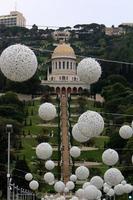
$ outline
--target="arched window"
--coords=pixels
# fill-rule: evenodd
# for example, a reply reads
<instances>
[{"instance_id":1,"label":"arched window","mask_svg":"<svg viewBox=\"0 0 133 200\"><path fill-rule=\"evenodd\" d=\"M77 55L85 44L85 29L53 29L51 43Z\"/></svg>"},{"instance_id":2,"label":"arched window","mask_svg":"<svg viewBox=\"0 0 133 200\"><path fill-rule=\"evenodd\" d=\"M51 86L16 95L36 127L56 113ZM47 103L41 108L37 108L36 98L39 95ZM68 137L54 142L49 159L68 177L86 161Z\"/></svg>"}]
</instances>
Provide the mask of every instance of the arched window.
<instances>
[{"instance_id":1,"label":"arched window","mask_svg":"<svg viewBox=\"0 0 133 200\"><path fill-rule=\"evenodd\" d=\"M63 69L65 69L65 61L63 61Z\"/></svg>"},{"instance_id":2,"label":"arched window","mask_svg":"<svg viewBox=\"0 0 133 200\"><path fill-rule=\"evenodd\" d=\"M70 62L70 66L72 70L72 62Z\"/></svg>"},{"instance_id":3,"label":"arched window","mask_svg":"<svg viewBox=\"0 0 133 200\"><path fill-rule=\"evenodd\" d=\"M61 69L61 62L59 60L59 69Z\"/></svg>"},{"instance_id":4,"label":"arched window","mask_svg":"<svg viewBox=\"0 0 133 200\"><path fill-rule=\"evenodd\" d=\"M69 69L69 61L67 61L67 69Z\"/></svg>"},{"instance_id":5,"label":"arched window","mask_svg":"<svg viewBox=\"0 0 133 200\"><path fill-rule=\"evenodd\" d=\"M62 76L62 80L65 80L65 76Z\"/></svg>"}]
</instances>

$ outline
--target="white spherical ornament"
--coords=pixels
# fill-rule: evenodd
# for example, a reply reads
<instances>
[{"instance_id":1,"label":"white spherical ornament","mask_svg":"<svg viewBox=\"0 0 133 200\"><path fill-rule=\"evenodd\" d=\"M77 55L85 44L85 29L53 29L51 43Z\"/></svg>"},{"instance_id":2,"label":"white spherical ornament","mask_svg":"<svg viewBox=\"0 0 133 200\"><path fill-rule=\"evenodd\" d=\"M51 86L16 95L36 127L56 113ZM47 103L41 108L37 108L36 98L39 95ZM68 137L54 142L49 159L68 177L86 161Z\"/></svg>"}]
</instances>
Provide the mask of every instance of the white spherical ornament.
<instances>
[{"instance_id":1,"label":"white spherical ornament","mask_svg":"<svg viewBox=\"0 0 133 200\"><path fill-rule=\"evenodd\" d=\"M33 180L29 183L29 185L30 189L34 191L38 189L39 185L39 183L37 181Z\"/></svg>"},{"instance_id":2,"label":"white spherical ornament","mask_svg":"<svg viewBox=\"0 0 133 200\"><path fill-rule=\"evenodd\" d=\"M95 176L91 178L90 183L95 186L98 188L96 189L101 189L103 186L104 181L103 180L100 176Z\"/></svg>"},{"instance_id":3,"label":"white spherical ornament","mask_svg":"<svg viewBox=\"0 0 133 200\"><path fill-rule=\"evenodd\" d=\"M121 183L122 185L126 185L127 183L124 179Z\"/></svg>"},{"instance_id":4,"label":"white spherical ornament","mask_svg":"<svg viewBox=\"0 0 133 200\"><path fill-rule=\"evenodd\" d=\"M66 186L69 190L73 190L75 186L75 185L72 181L68 181L66 184Z\"/></svg>"},{"instance_id":5,"label":"white spherical ornament","mask_svg":"<svg viewBox=\"0 0 133 200\"><path fill-rule=\"evenodd\" d=\"M81 188L77 190L75 194L79 199L83 199L84 197L84 189L81 189Z\"/></svg>"},{"instance_id":6,"label":"white spherical ornament","mask_svg":"<svg viewBox=\"0 0 133 200\"><path fill-rule=\"evenodd\" d=\"M45 160L49 159L52 155L53 150L52 149L51 145L47 143L40 143L36 148L36 154L39 159Z\"/></svg>"},{"instance_id":7,"label":"white spherical ornament","mask_svg":"<svg viewBox=\"0 0 133 200\"><path fill-rule=\"evenodd\" d=\"M75 172L76 175L79 180L84 180L88 178L89 176L89 169L88 168L84 166L81 166L77 168Z\"/></svg>"},{"instance_id":8,"label":"white spherical ornament","mask_svg":"<svg viewBox=\"0 0 133 200\"><path fill-rule=\"evenodd\" d=\"M69 190L66 186L64 189L64 193L68 193L69 191Z\"/></svg>"},{"instance_id":9,"label":"white spherical ornament","mask_svg":"<svg viewBox=\"0 0 133 200\"><path fill-rule=\"evenodd\" d=\"M61 181L59 181L55 183L54 187L55 191L59 193L63 192L65 188L65 184Z\"/></svg>"},{"instance_id":10,"label":"white spherical ornament","mask_svg":"<svg viewBox=\"0 0 133 200\"><path fill-rule=\"evenodd\" d=\"M124 194L124 185L120 184L116 185L114 188L115 194L119 196L120 195Z\"/></svg>"},{"instance_id":11,"label":"white spherical ornament","mask_svg":"<svg viewBox=\"0 0 133 200\"><path fill-rule=\"evenodd\" d=\"M33 51L28 47L24 45L18 44L14 45L12 45L6 48L2 53L0 57L0 68L2 72L9 80L17 82L22 82L27 80L31 78L35 73L37 69L37 60L35 55Z\"/></svg>"},{"instance_id":12,"label":"white spherical ornament","mask_svg":"<svg viewBox=\"0 0 133 200\"><path fill-rule=\"evenodd\" d=\"M50 185L54 185L55 181L51 182L47 183Z\"/></svg>"},{"instance_id":13,"label":"white spherical ornament","mask_svg":"<svg viewBox=\"0 0 133 200\"><path fill-rule=\"evenodd\" d=\"M113 197L115 193L113 189L110 189L108 193L106 194L111 197L112 195Z\"/></svg>"},{"instance_id":14,"label":"white spherical ornament","mask_svg":"<svg viewBox=\"0 0 133 200\"><path fill-rule=\"evenodd\" d=\"M70 199L72 200L79 200L79 198L75 196Z\"/></svg>"},{"instance_id":15,"label":"white spherical ornament","mask_svg":"<svg viewBox=\"0 0 133 200\"><path fill-rule=\"evenodd\" d=\"M33 177L31 173L27 173L25 176L25 180L30 181L31 181Z\"/></svg>"},{"instance_id":16,"label":"white spherical ornament","mask_svg":"<svg viewBox=\"0 0 133 200\"><path fill-rule=\"evenodd\" d=\"M101 75L101 67L100 65L95 59L91 58L84 58L83 61L82 59L78 65L77 70L77 75L79 76L80 80L89 84L91 84L97 82Z\"/></svg>"},{"instance_id":17,"label":"white spherical ornament","mask_svg":"<svg viewBox=\"0 0 133 200\"><path fill-rule=\"evenodd\" d=\"M76 158L80 156L81 152L80 148L76 146L73 146L70 150L70 155L74 158Z\"/></svg>"},{"instance_id":18,"label":"white spherical ornament","mask_svg":"<svg viewBox=\"0 0 133 200\"><path fill-rule=\"evenodd\" d=\"M46 174L45 172L44 179L46 183L50 183L54 182L55 178L53 173L49 172L47 172Z\"/></svg>"},{"instance_id":19,"label":"white spherical ornament","mask_svg":"<svg viewBox=\"0 0 133 200\"><path fill-rule=\"evenodd\" d=\"M56 116L56 109L54 105L50 103L45 103L41 104L38 111L39 115L40 118L46 121L48 121L54 119Z\"/></svg>"},{"instance_id":20,"label":"white spherical ornament","mask_svg":"<svg viewBox=\"0 0 133 200\"><path fill-rule=\"evenodd\" d=\"M133 188L131 184L125 184L123 187L124 193L128 193L127 194L133 191Z\"/></svg>"},{"instance_id":21,"label":"white spherical ornament","mask_svg":"<svg viewBox=\"0 0 133 200\"><path fill-rule=\"evenodd\" d=\"M96 199L98 195L98 191L96 187L92 185L87 186L84 190L84 197L88 200L95 200Z\"/></svg>"},{"instance_id":22,"label":"white spherical ornament","mask_svg":"<svg viewBox=\"0 0 133 200\"><path fill-rule=\"evenodd\" d=\"M122 183L121 182L124 178L120 171L118 169L114 168L111 168L109 169L105 172L104 177L105 182L109 184L110 186L114 186L120 184L118 183Z\"/></svg>"},{"instance_id":23,"label":"white spherical ornament","mask_svg":"<svg viewBox=\"0 0 133 200\"><path fill-rule=\"evenodd\" d=\"M94 111L88 111L84 112L79 118L78 121L78 127L81 132L85 137L89 137L89 138L97 136L101 134L104 128L104 121L101 115L98 113Z\"/></svg>"},{"instance_id":24,"label":"white spherical ornament","mask_svg":"<svg viewBox=\"0 0 133 200\"><path fill-rule=\"evenodd\" d=\"M101 199L102 195L102 193L99 189L98 191L98 195L97 198L98 200Z\"/></svg>"},{"instance_id":25,"label":"white spherical ornament","mask_svg":"<svg viewBox=\"0 0 133 200\"><path fill-rule=\"evenodd\" d=\"M115 150L111 149L108 149L104 151L102 155L102 159L103 163L109 166L113 166L114 165L118 162L119 158L119 156L117 152Z\"/></svg>"},{"instance_id":26,"label":"white spherical ornament","mask_svg":"<svg viewBox=\"0 0 133 200\"><path fill-rule=\"evenodd\" d=\"M107 193L109 192L110 188L109 189L106 185L103 189L104 192Z\"/></svg>"},{"instance_id":27,"label":"white spherical ornament","mask_svg":"<svg viewBox=\"0 0 133 200\"><path fill-rule=\"evenodd\" d=\"M82 187L84 189L88 186L92 184L89 182L85 182Z\"/></svg>"},{"instance_id":28,"label":"white spherical ornament","mask_svg":"<svg viewBox=\"0 0 133 200\"><path fill-rule=\"evenodd\" d=\"M47 170L51 170L54 169L55 165L55 164L52 160L48 160L47 162L46 160L45 167Z\"/></svg>"},{"instance_id":29,"label":"white spherical ornament","mask_svg":"<svg viewBox=\"0 0 133 200\"><path fill-rule=\"evenodd\" d=\"M90 139L89 138L84 136L83 134L82 136L80 129L79 131L78 123L76 123L73 127L72 131L72 135L75 140L82 143L85 142L86 142Z\"/></svg>"},{"instance_id":30,"label":"white spherical ornament","mask_svg":"<svg viewBox=\"0 0 133 200\"><path fill-rule=\"evenodd\" d=\"M132 137L133 135L133 130L130 126L126 125L124 125L120 128L119 132L119 136L120 134L121 138L126 139L128 139Z\"/></svg>"},{"instance_id":31,"label":"white spherical ornament","mask_svg":"<svg viewBox=\"0 0 133 200\"><path fill-rule=\"evenodd\" d=\"M70 177L70 181L76 182L77 180L77 176L74 174L73 173Z\"/></svg>"}]
</instances>

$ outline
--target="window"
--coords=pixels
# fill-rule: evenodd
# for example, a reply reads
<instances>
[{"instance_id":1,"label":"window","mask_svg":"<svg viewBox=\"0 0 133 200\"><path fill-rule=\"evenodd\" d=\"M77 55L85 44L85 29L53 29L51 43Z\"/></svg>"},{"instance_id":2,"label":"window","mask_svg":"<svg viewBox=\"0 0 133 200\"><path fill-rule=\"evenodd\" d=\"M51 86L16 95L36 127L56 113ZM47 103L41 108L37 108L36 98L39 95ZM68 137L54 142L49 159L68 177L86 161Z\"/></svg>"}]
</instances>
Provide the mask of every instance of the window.
<instances>
[{"instance_id":1,"label":"window","mask_svg":"<svg viewBox=\"0 0 133 200\"><path fill-rule=\"evenodd\" d=\"M65 69L65 61L63 61L63 69Z\"/></svg>"},{"instance_id":2,"label":"window","mask_svg":"<svg viewBox=\"0 0 133 200\"><path fill-rule=\"evenodd\" d=\"M62 80L65 80L65 76L62 76Z\"/></svg>"},{"instance_id":3,"label":"window","mask_svg":"<svg viewBox=\"0 0 133 200\"><path fill-rule=\"evenodd\" d=\"M70 68L72 69L72 61L70 64Z\"/></svg>"},{"instance_id":4,"label":"window","mask_svg":"<svg viewBox=\"0 0 133 200\"><path fill-rule=\"evenodd\" d=\"M56 63L56 70L57 68L57 61Z\"/></svg>"},{"instance_id":5,"label":"window","mask_svg":"<svg viewBox=\"0 0 133 200\"><path fill-rule=\"evenodd\" d=\"M67 69L69 69L69 62L67 60Z\"/></svg>"},{"instance_id":6,"label":"window","mask_svg":"<svg viewBox=\"0 0 133 200\"><path fill-rule=\"evenodd\" d=\"M61 62L59 62L59 69L61 69Z\"/></svg>"}]
</instances>

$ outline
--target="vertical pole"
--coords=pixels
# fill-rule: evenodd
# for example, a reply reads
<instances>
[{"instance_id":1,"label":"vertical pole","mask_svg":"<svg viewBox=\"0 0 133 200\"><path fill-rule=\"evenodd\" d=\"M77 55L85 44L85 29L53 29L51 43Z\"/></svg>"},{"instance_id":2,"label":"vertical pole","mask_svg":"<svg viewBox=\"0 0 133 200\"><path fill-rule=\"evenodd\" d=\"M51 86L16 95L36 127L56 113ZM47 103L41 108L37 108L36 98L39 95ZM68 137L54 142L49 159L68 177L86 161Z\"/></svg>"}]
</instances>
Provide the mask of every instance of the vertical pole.
<instances>
[{"instance_id":1,"label":"vertical pole","mask_svg":"<svg viewBox=\"0 0 133 200\"><path fill-rule=\"evenodd\" d=\"M9 130L8 132L8 164L7 168L8 166L7 173L7 200L10 200L10 134L11 134Z\"/></svg>"},{"instance_id":2,"label":"vertical pole","mask_svg":"<svg viewBox=\"0 0 133 200\"><path fill-rule=\"evenodd\" d=\"M12 185L13 189L13 194L12 199L15 200L15 184Z\"/></svg>"}]
</instances>

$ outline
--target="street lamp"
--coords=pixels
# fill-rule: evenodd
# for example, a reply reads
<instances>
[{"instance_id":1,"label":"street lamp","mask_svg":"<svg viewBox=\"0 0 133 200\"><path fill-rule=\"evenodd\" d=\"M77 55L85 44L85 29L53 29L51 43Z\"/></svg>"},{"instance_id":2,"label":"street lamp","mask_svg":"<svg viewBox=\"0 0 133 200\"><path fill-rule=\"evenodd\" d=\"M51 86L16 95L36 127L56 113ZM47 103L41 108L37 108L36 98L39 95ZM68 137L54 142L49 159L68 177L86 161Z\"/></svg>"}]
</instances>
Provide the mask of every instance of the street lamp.
<instances>
[{"instance_id":1,"label":"street lamp","mask_svg":"<svg viewBox=\"0 0 133 200\"><path fill-rule=\"evenodd\" d=\"M8 135L8 156L7 171L7 200L10 200L10 135L13 131L13 127L12 124L7 124L6 127L6 132Z\"/></svg>"}]
</instances>

